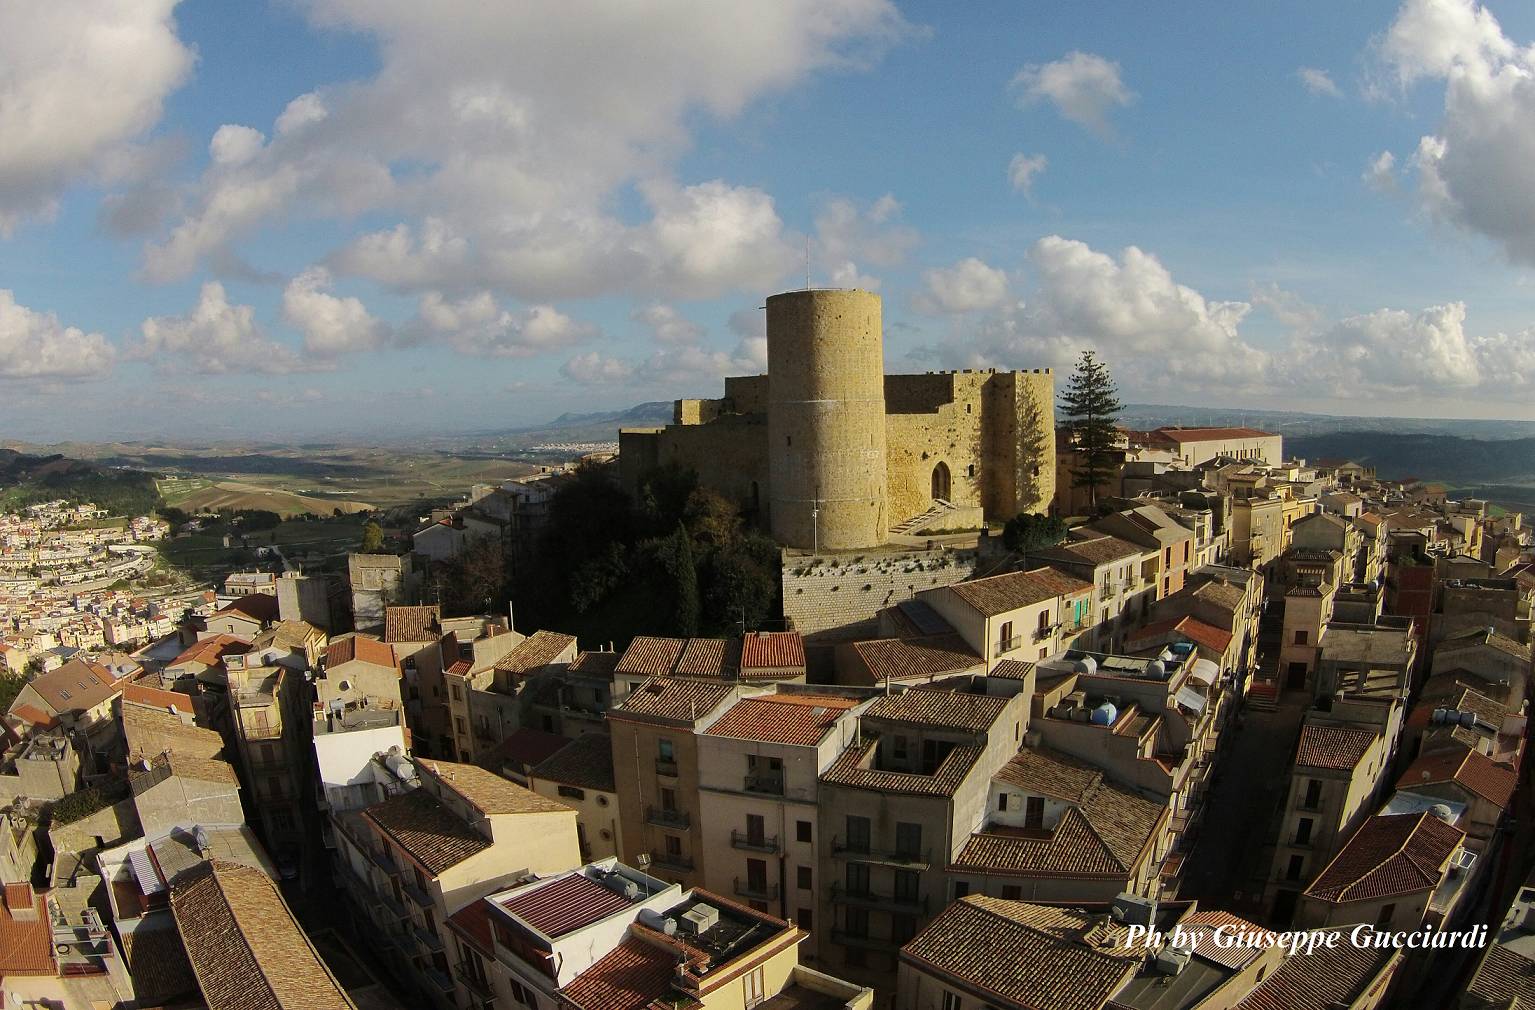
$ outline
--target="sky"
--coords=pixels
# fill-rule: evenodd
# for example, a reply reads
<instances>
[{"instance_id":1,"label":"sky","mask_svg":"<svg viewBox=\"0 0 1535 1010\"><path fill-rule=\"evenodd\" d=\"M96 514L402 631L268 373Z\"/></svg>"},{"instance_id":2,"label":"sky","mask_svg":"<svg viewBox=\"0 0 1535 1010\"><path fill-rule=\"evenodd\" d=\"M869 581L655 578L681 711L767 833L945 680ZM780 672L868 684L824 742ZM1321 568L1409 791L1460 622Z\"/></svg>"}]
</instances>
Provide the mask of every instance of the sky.
<instances>
[{"instance_id":1,"label":"sky","mask_svg":"<svg viewBox=\"0 0 1535 1010\"><path fill-rule=\"evenodd\" d=\"M1104 356L1126 401L1388 415L1535 419L1535 6L1522 2L1195 3L831 0L482 3L478 0L63 0L0 5L0 437L30 440L271 440L492 430L647 401L720 394L722 376L764 370L763 298L809 284L871 288L883 295L887 370L1069 367L1084 348Z\"/></svg>"}]
</instances>

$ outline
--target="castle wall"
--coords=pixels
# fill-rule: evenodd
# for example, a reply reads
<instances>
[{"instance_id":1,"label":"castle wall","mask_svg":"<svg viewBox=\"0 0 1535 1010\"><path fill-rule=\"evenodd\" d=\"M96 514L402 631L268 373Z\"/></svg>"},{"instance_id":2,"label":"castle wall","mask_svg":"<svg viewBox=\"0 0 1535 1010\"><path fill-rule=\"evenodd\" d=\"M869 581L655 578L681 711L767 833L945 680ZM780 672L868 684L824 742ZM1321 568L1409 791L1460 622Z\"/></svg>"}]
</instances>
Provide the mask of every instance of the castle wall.
<instances>
[{"instance_id":1,"label":"castle wall","mask_svg":"<svg viewBox=\"0 0 1535 1010\"><path fill-rule=\"evenodd\" d=\"M865 555L789 555L783 559L783 604L785 616L812 646L828 640L851 640L878 636L878 611L912 598L917 592L960 582L973 576L978 560L978 551L940 548L931 550L879 551Z\"/></svg>"}]
</instances>

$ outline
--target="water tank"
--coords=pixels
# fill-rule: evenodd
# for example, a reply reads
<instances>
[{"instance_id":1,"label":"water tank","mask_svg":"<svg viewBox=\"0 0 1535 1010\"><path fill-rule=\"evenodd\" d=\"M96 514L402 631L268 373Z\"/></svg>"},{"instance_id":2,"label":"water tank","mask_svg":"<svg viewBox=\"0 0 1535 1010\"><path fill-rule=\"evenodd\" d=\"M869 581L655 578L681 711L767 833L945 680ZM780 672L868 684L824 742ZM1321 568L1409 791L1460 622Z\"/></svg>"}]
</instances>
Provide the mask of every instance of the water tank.
<instances>
[{"instance_id":1,"label":"water tank","mask_svg":"<svg viewBox=\"0 0 1535 1010\"><path fill-rule=\"evenodd\" d=\"M1476 716L1474 712L1463 712L1459 714L1459 724L1463 727L1474 727L1476 720Z\"/></svg>"},{"instance_id":2,"label":"water tank","mask_svg":"<svg viewBox=\"0 0 1535 1010\"><path fill-rule=\"evenodd\" d=\"M1431 725L1443 725L1452 711L1442 707L1434 709L1431 715Z\"/></svg>"},{"instance_id":3,"label":"water tank","mask_svg":"<svg viewBox=\"0 0 1535 1010\"><path fill-rule=\"evenodd\" d=\"M1072 668L1074 673L1081 674L1092 674L1096 672L1097 666L1096 660L1091 656L1083 656L1074 661Z\"/></svg>"},{"instance_id":4,"label":"water tank","mask_svg":"<svg viewBox=\"0 0 1535 1010\"><path fill-rule=\"evenodd\" d=\"M1091 714L1090 722L1095 725L1111 725L1117 717L1117 707L1111 703L1105 702L1094 709Z\"/></svg>"},{"instance_id":5,"label":"water tank","mask_svg":"<svg viewBox=\"0 0 1535 1010\"><path fill-rule=\"evenodd\" d=\"M652 909L645 908L640 910L638 918L643 925L669 936L674 936L677 929L677 923L675 919L665 917L660 913Z\"/></svg>"},{"instance_id":6,"label":"water tank","mask_svg":"<svg viewBox=\"0 0 1535 1010\"><path fill-rule=\"evenodd\" d=\"M769 378L768 437L769 441L770 529L777 540L788 547L845 550L873 547L885 542L890 522L904 517L887 516L887 491L882 309L880 296L863 290L803 290L769 296L765 305Z\"/></svg>"},{"instance_id":7,"label":"water tank","mask_svg":"<svg viewBox=\"0 0 1535 1010\"><path fill-rule=\"evenodd\" d=\"M1452 823L1454 820L1454 814L1451 808L1444 803L1434 804L1429 811L1438 819L1445 823Z\"/></svg>"},{"instance_id":8,"label":"water tank","mask_svg":"<svg viewBox=\"0 0 1535 1010\"><path fill-rule=\"evenodd\" d=\"M1166 678L1167 672L1166 667L1163 661L1159 660L1153 660L1147 664L1146 671L1147 675L1153 678L1162 679Z\"/></svg>"}]
</instances>

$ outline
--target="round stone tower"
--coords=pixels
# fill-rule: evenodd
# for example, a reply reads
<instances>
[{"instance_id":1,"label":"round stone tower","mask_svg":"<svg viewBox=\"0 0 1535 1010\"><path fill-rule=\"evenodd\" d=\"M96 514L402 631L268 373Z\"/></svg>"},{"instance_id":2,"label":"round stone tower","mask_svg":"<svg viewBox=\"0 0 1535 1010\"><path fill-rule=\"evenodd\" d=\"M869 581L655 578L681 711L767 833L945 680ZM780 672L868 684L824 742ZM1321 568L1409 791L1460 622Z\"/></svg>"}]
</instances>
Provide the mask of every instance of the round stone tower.
<instances>
[{"instance_id":1,"label":"round stone tower","mask_svg":"<svg viewBox=\"0 0 1535 1010\"><path fill-rule=\"evenodd\" d=\"M852 550L883 544L888 530L885 415L881 298L864 290L801 290L770 296L766 303L769 405L768 409L770 524L773 536L786 547Z\"/></svg>"}]
</instances>

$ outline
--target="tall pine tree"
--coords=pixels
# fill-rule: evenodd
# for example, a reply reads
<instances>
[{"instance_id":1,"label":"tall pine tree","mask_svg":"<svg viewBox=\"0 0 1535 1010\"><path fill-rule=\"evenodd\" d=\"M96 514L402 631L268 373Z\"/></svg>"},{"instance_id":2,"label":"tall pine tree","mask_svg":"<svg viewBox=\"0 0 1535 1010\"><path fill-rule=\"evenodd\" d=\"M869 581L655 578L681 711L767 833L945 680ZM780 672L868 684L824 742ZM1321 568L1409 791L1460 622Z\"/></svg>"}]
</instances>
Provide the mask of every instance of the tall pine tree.
<instances>
[{"instance_id":1,"label":"tall pine tree","mask_svg":"<svg viewBox=\"0 0 1535 1010\"><path fill-rule=\"evenodd\" d=\"M1088 489L1090 502L1095 505L1099 488L1107 486L1116 472L1114 451L1118 436L1116 422L1122 405L1117 398L1117 391L1106 365L1097 359L1093 350L1083 351L1059 404L1064 417L1064 426L1070 434L1078 459L1072 486Z\"/></svg>"}]
</instances>

